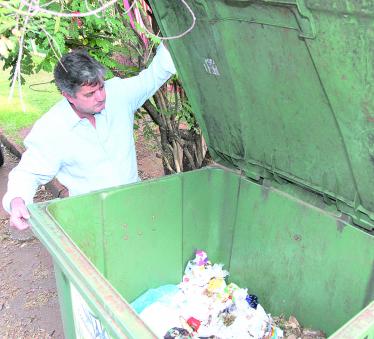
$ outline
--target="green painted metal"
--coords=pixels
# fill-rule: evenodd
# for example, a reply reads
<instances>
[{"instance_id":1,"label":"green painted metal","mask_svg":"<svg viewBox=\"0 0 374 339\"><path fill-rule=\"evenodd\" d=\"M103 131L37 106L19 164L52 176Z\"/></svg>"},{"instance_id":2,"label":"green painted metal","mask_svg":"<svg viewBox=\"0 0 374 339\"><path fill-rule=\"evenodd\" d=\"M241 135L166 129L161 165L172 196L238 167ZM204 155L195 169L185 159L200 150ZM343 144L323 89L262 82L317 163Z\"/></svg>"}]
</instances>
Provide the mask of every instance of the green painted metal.
<instances>
[{"instance_id":1,"label":"green painted metal","mask_svg":"<svg viewBox=\"0 0 374 339\"><path fill-rule=\"evenodd\" d=\"M88 221L85 214L80 208L74 211L66 210L61 216L57 210L57 218L61 219L62 226L67 219L75 224L66 225L67 233L64 228L59 226L57 220L46 209L49 204L53 211L53 205L63 203L60 208L65 209L64 200L45 204L38 204L29 206L32 216L31 221L34 234L40 239L52 256L55 265L58 269L56 277L65 335L66 338L75 338L77 333L75 332L70 291L70 284L73 284L103 325L112 338L156 338L139 318L125 300L121 297L104 277L101 272L102 268L98 266L88 258L92 253L92 245L85 240L85 232L76 232L76 228ZM98 232L103 230L103 224L96 223L95 215L96 205L86 205L87 201L92 201L88 194L88 200L84 199L78 202L73 198L69 199L72 206L80 203L91 212L92 218L88 220ZM107 259L102 255L106 252L102 251L96 256L98 265ZM126 269L122 265L119 270ZM74 216L73 220L68 218ZM74 223L75 219L79 224Z\"/></svg>"},{"instance_id":2,"label":"green painted metal","mask_svg":"<svg viewBox=\"0 0 374 339\"><path fill-rule=\"evenodd\" d=\"M193 30L183 38L169 41L169 46L186 90L215 160L229 166L240 169L250 178L260 180L264 178L278 181L285 180L319 193L336 205L340 211L352 217L355 223L370 230L374 228L374 104L374 8L371 1L331 0L238 0L222 1L196 0L188 2L196 16L196 24ZM165 36L178 35L190 26L192 19L188 11L180 1L157 0L151 1L159 24Z\"/></svg>"},{"instance_id":3,"label":"green painted metal","mask_svg":"<svg viewBox=\"0 0 374 339\"><path fill-rule=\"evenodd\" d=\"M374 302L373 302L370 304L350 321L335 333L331 337L331 339L347 339L351 338L362 339L374 339L374 321L373 323L374 316Z\"/></svg>"},{"instance_id":4,"label":"green painted metal","mask_svg":"<svg viewBox=\"0 0 374 339\"><path fill-rule=\"evenodd\" d=\"M266 182L263 186L231 171L208 168L196 171L66 199L30 206L33 229L52 255L59 273L59 294L64 303L65 332L73 331L72 315L66 281L73 283L114 338L152 338L152 334L127 304L149 288L180 281L186 263L197 248L205 249L213 262L222 262L229 271L231 280L257 294L266 310L274 314L296 315L302 324L333 333L374 299L373 267L374 251L374 236L357 228L344 218L334 205L326 205L320 195L300 189L295 191L295 186Z\"/></svg>"},{"instance_id":5,"label":"green painted metal","mask_svg":"<svg viewBox=\"0 0 374 339\"><path fill-rule=\"evenodd\" d=\"M76 337L73 314L72 311L72 302L70 294L70 283L66 276L63 273L59 265L60 264L54 264L54 269L59 299L60 311L64 329L65 338L73 339L77 338Z\"/></svg>"}]
</instances>

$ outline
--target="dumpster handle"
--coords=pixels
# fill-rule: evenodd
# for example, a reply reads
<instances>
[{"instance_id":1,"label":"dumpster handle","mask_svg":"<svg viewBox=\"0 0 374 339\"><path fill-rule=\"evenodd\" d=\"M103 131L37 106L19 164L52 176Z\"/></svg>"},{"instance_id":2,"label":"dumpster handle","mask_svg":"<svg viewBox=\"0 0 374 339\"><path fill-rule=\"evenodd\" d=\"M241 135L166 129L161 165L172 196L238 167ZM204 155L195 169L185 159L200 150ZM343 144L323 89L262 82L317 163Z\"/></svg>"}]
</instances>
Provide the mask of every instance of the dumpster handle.
<instances>
[{"instance_id":1,"label":"dumpster handle","mask_svg":"<svg viewBox=\"0 0 374 339\"><path fill-rule=\"evenodd\" d=\"M315 21L312 14L308 8L305 4L305 0L257 0L258 2L267 3L265 4L284 5L292 5L296 6L301 17L307 19L309 23L310 29L310 33L307 33L303 32L301 26L300 28L300 32L299 36L302 38L311 39L315 39L316 37L316 28ZM241 2L249 2L248 0L236 0L234 1ZM253 2L250 2L250 4L253 4ZM297 21L297 16L296 19Z\"/></svg>"},{"instance_id":2,"label":"dumpster handle","mask_svg":"<svg viewBox=\"0 0 374 339\"><path fill-rule=\"evenodd\" d=\"M283 5L281 4L290 5L295 5L297 8L300 15L308 20L310 25L311 33L307 34L301 31L300 33L300 37L305 38L311 39L315 39L316 35L316 28L314 19L311 12L309 10L305 4L305 0L261 0L262 2L278 4Z\"/></svg>"}]
</instances>

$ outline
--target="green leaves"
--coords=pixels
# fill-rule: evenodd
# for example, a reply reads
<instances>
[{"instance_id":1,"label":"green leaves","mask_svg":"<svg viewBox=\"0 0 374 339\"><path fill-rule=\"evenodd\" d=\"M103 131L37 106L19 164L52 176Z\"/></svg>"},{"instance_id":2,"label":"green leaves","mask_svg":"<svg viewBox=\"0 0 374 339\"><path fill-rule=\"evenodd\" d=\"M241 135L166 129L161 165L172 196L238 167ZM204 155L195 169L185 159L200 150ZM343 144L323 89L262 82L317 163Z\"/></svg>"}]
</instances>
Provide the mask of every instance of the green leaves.
<instances>
[{"instance_id":1,"label":"green leaves","mask_svg":"<svg viewBox=\"0 0 374 339\"><path fill-rule=\"evenodd\" d=\"M105 53L109 53L111 49L112 43L109 41L102 38L97 38L99 39L92 39L90 44L93 48L94 47L98 46L97 47L101 48L102 52Z\"/></svg>"}]
</instances>

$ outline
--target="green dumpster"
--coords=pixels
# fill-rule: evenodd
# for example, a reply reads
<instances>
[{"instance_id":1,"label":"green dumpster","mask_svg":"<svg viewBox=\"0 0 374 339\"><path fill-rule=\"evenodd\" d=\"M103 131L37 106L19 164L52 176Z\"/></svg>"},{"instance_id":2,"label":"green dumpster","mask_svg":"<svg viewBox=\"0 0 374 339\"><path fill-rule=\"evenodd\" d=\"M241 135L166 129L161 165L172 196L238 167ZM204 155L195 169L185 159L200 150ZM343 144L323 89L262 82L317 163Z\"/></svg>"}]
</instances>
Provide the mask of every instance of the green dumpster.
<instances>
[{"instance_id":1,"label":"green dumpster","mask_svg":"<svg viewBox=\"0 0 374 339\"><path fill-rule=\"evenodd\" d=\"M146 290L181 280L185 265L196 249L206 250L212 262L221 262L230 273L230 280L255 292L266 310L272 314L295 315L303 326L319 329L335 338L374 338L374 66L374 8L369 1L277 0L196 0L188 2L191 12L181 1L151 1L159 24L165 36L178 35L195 23L190 33L168 44L213 158L221 165L144 182L30 206L33 230L53 256L66 338L81 337L74 305L76 297L87 303L91 313L112 338L150 338L154 336L133 310L129 304Z\"/></svg>"}]
</instances>

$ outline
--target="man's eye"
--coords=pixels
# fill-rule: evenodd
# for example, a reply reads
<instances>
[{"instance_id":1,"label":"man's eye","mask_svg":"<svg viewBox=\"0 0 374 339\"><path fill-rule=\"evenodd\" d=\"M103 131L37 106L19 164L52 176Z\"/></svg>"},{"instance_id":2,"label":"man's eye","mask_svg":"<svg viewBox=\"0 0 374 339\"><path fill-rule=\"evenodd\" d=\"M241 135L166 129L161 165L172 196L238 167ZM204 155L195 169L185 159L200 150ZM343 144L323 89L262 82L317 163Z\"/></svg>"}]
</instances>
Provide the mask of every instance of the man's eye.
<instances>
[{"instance_id":1,"label":"man's eye","mask_svg":"<svg viewBox=\"0 0 374 339\"><path fill-rule=\"evenodd\" d=\"M91 97L93 94L94 93L89 93L84 96L88 97Z\"/></svg>"}]
</instances>

